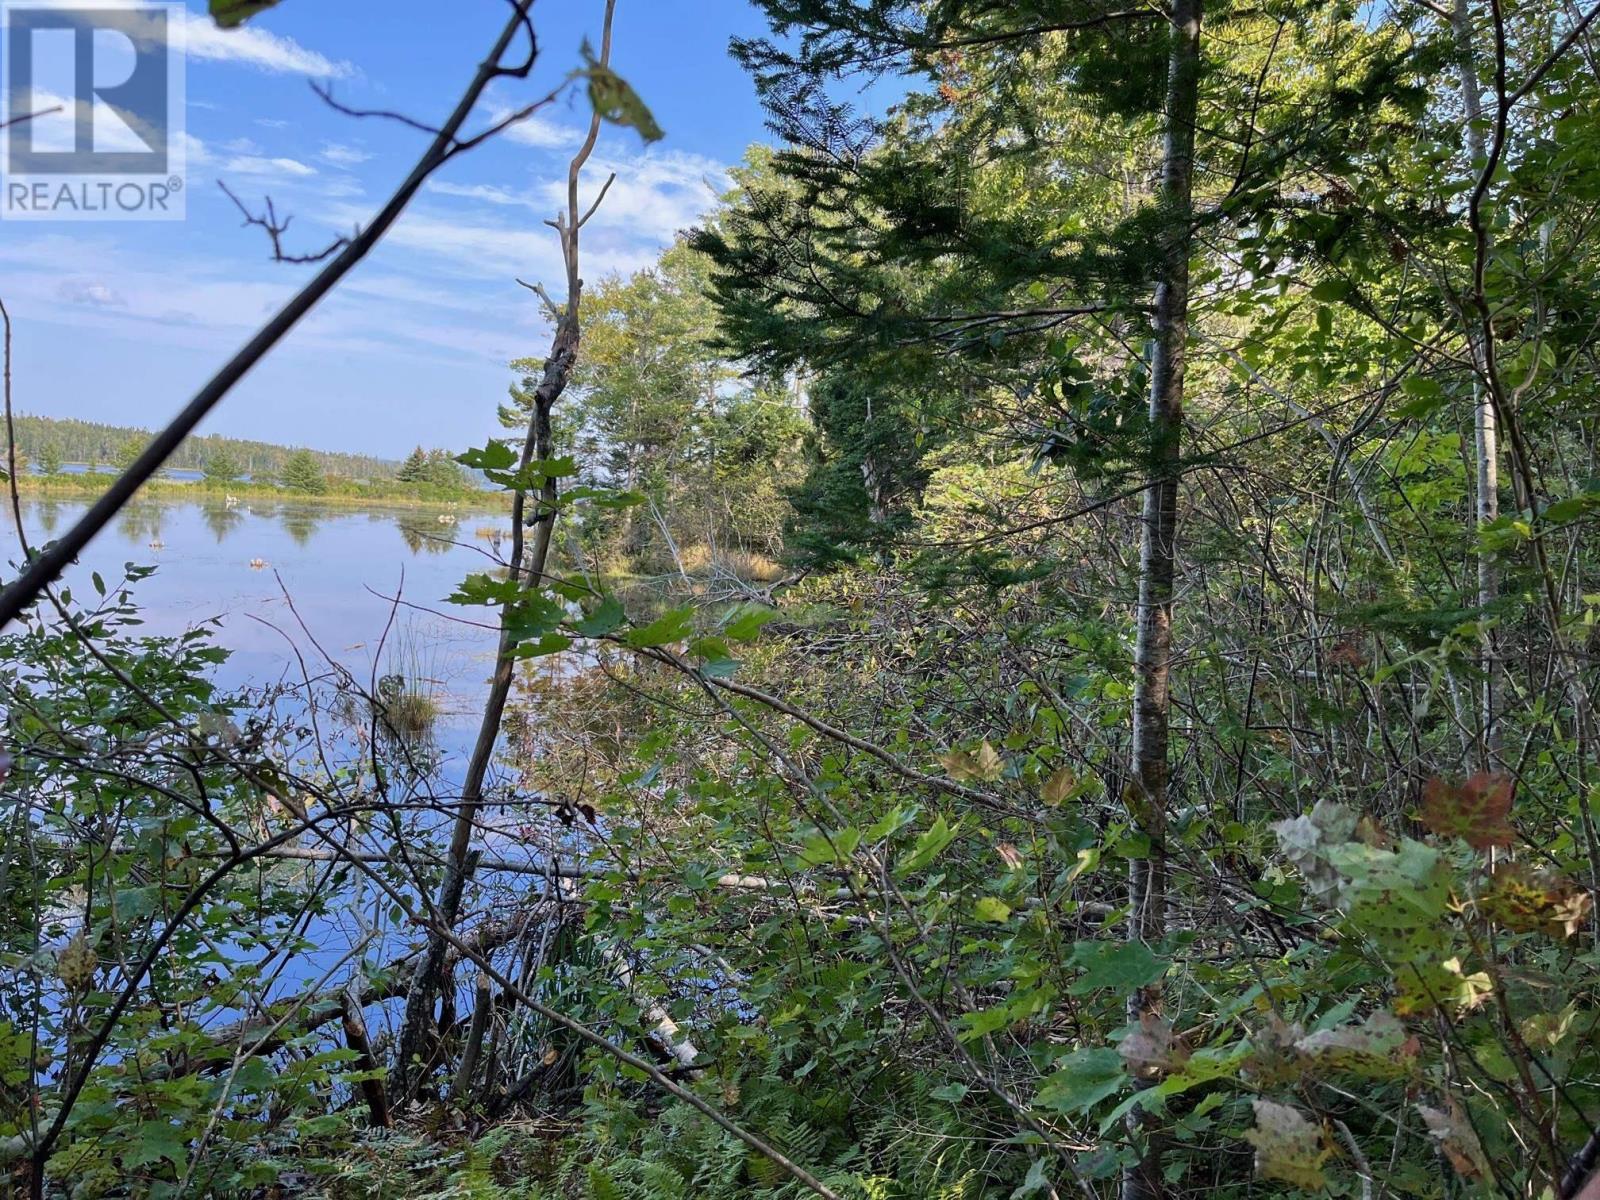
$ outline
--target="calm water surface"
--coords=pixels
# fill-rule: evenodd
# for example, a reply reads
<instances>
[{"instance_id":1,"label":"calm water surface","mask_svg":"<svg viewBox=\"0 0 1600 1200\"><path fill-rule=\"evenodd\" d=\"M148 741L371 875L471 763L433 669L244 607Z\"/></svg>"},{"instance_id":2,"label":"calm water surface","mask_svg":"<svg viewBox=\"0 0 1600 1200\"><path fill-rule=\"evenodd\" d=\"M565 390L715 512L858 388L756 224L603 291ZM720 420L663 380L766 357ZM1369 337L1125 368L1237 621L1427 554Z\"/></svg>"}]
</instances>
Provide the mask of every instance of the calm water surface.
<instances>
[{"instance_id":1,"label":"calm water surface","mask_svg":"<svg viewBox=\"0 0 1600 1200\"><path fill-rule=\"evenodd\" d=\"M503 535L510 529L506 514L437 508L367 510L300 502L244 501L231 508L218 499L136 501L98 536L65 581L89 595L89 573L97 570L110 586L129 562L158 568L133 590L151 634L175 634L219 618L218 642L232 653L216 677L224 687L265 686L302 679L296 647L313 673L324 668L319 647L365 684L373 673L403 673L433 695L441 710L437 741L451 759L461 755L476 726L475 708L491 669L494 634L463 622L491 615L443 603L466 575L493 568L491 529ZM36 545L67 527L87 509L86 501L24 498L22 523ZM395 594L417 608L400 608L384 640ZM15 560L19 552L13 535L4 557Z\"/></svg>"}]
</instances>

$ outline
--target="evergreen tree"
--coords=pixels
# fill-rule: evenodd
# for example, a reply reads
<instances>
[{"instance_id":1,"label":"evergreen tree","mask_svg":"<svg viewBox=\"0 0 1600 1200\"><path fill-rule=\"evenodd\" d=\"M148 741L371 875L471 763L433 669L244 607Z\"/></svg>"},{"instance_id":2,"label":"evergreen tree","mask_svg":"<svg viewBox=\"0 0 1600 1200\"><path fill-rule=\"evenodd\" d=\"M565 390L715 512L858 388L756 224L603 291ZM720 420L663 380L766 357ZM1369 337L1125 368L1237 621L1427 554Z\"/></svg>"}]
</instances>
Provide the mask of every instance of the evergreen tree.
<instances>
[{"instance_id":1,"label":"evergreen tree","mask_svg":"<svg viewBox=\"0 0 1600 1200\"><path fill-rule=\"evenodd\" d=\"M426 478L428 467L428 456L419 444L404 461L396 473L395 478L398 483L421 483Z\"/></svg>"},{"instance_id":2,"label":"evergreen tree","mask_svg":"<svg viewBox=\"0 0 1600 1200\"><path fill-rule=\"evenodd\" d=\"M243 468L237 457L225 446L214 451L205 461L203 469L205 478L214 482L225 483L237 482L243 475Z\"/></svg>"},{"instance_id":3,"label":"evergreen tree","mask_svg":"<svg viewBox=\"0 0 1600 1200\"><path fill-rule=\"evenodd\" d=\"M316 458L309 450L299 449L290 454L283 468L281 483L286 489L313 494L321 494L326 491L326 481L322 467Z\"/></svg>"},{"instance_id":4,"label":"evergreen tree","mask_svg":"<svg viewBox=\"0 0 1600 1200\"><path fill-rule=\"evenodd\" d=\"M436 449L428 453L418 481L440 489L449 490L459 489L463 484L463 475L461 469L448 450Z\"/></svg>"},{"instance_id":5,"label":"evergreen tree","mask_svg":"<svg viewBox=\"0 0 1600 1200\"><path fill-rule=\"evenodd\" d=\"M41 473L47 476L53 476L61 471L62 461L59 449L54 441L50 440L45 442L40 448L37 460Z\"/></svg>"}]
</instances>

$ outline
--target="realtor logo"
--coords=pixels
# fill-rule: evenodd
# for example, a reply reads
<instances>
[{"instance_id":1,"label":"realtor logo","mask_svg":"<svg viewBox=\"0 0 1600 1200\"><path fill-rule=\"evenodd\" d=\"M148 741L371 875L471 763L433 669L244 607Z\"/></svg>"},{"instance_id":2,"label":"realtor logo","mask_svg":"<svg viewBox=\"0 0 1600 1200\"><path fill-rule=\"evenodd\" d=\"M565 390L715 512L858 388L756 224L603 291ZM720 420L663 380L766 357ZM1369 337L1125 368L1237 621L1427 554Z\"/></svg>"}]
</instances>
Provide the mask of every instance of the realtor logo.
<instances>
[{"instance_id":1,"label":"realtor logo","mask_svg":"<svg viewBox=\"0 0 1600 1200\"><path fill-rule=\"evenodd\" d=\"M0 6L0 40L5 76L0 95L0 219L113 220L184 218L183 4L46 3L41 0L6 0Z\"/></svg>"}]
</instances>

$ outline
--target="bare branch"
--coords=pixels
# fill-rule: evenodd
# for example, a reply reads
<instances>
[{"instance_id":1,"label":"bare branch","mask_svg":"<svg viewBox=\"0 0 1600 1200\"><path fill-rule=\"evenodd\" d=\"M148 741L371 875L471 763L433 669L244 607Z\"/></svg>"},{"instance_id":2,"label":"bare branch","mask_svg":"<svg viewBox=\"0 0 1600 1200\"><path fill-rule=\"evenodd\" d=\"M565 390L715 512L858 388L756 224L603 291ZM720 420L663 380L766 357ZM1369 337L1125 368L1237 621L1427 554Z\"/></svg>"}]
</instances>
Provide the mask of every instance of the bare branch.
<instances>
[{"instance_id":1,"label":"bare branch","mask_svg":"<svg viewBox=\"0 0 1600 1200\"><path fill-rule=\"evenodd\" d=\"M303 254L285 253L281 238L287 231L293 219L290 215L279 220L271 196L264 197L265 215L253 214L223 180L218 179L218 186L234 204L244 218L244 227L260 227L267 235L271 244L273 261L290 264L309 264L323 261L349 245L354 237L360 237L359 226L351 237L340 236L319 252Z\"/></svg>"}]
</instances>

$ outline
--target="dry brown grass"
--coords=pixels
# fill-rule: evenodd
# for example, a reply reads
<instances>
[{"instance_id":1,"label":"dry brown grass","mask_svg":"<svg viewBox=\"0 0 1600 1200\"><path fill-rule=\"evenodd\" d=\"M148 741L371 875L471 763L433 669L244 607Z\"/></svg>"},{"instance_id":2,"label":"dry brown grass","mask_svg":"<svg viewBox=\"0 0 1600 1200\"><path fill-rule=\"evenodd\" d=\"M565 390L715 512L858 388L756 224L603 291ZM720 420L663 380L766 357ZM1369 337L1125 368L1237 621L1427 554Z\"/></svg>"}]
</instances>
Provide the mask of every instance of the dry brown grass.
<instances>
[{"instance_id":1,"label":"dry brown grass","mask_svg":"<svg viewBox=\"0 0 1600 1200\"><path fill-rule=\"evenodd\" d=\"M717 551L702 542L681 548L680 555L685 573L691 576L713 575L720 572L731 573L743 581L765 583L780 579L785 572L781 564L763 553L736 548Z\"/></svg>"}]
</instances>

